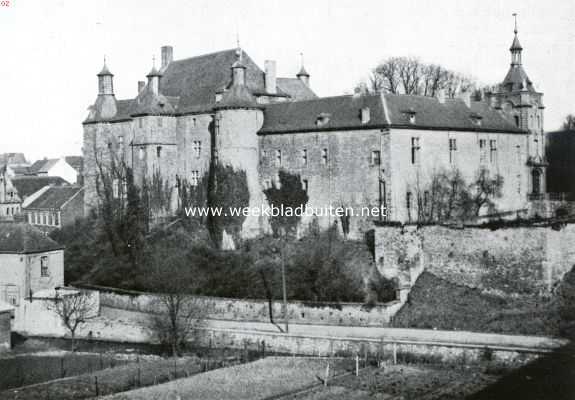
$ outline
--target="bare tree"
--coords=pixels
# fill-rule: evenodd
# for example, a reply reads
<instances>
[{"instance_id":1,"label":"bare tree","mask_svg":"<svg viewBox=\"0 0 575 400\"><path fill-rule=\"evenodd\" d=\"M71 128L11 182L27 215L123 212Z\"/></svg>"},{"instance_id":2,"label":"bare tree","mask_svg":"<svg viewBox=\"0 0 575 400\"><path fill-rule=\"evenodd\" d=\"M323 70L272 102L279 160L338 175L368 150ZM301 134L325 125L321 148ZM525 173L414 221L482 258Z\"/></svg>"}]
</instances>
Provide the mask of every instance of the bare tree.
<instances>
[{"instance_id":1,"label":"bare tree","mask_svg":"<svg viewBox=\"0 0 575 400\"><path fill-rule=\"evenodd\" d=\"M562 126L563 131L564 130L575 130L575 114L570 114L566 116Z\"/></svg>"},{"instance_id":2,"label":"bare tree","mask_svg":"<svg viewBox=\"0 0 575 400\"><path fill-rule=\"evenodd\" d=\"M369 93L377 93L382 92L394 94L405 94L429 96L436 96L439 90L445 90L448 97L455 98L459 92L470 91L475 85L475 80L465 75L449 70L441 65L424 63L417 58L413 57L392 57L384 60L374 68L368 78L367 87Z\"/></svg>"},{"instance_id":3,"label":"bare tree","mask_svg":"<svg viewBox=\"0 0 575 400\"><path fill-rule=\"evenodd\" d=\"M156 298L157 313L152 314L150 321L150 326L160 342L169 347L174 357L178 355L185 344L193 339L205 316L206 304L203 300L192 295L196 286L194 281L192 272L182 256L176 249L163 241L150 251L148 274L150 285L157 291Z\"/></svg>"},{"instance_id":4,"label":"bare tree","mask_svg":"<svg viewBox=\"0 0 575 400\"><path fill-rule=\"evenodd\" d=\"M48 309L52 311L59 317L63 324L70 334L72 345L71 345L73 352L75 349L75 342L76 332L79 327L87 322L88 320L97 316L97 304L94 298L89 292L81 290L80 291L70 290L69 293L61 293L61 290L56 289L56 294L53 301L48 301L47 305Z\"/></svg>"},{"instance_id":5,"label":"bare tree","mask_svg":"<svg viewBox=\"0 0 575 400\"><path fill-rule=\"evenodd\" d=\"M481 168L478 172L475 180L469 188L470 200L473 206L473 212L475 216L479 216L481 212L484 208L488 208L488 212L495 212L495 206L493 200L494 198L498 198L502 196L503 179L499 174L492 176L487 168Z\"/></svg>"}]
</instances>

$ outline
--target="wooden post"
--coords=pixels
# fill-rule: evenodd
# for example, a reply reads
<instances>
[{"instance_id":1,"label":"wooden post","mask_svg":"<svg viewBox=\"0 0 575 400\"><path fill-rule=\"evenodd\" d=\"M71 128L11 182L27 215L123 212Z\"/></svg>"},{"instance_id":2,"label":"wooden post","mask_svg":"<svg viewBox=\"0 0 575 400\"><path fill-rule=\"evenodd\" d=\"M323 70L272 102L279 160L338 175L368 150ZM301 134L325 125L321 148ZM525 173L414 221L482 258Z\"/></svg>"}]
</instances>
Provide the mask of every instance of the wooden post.
<instances>
[{"instance_id":1,"label":"wooden post","mask_svg":"<svg viewBox=\"0 0 575 400\"><path fill-rule=\"evenodd\" d=\"M96 397L100 396L99 395L98 379L97 376L94 376L95 382L95 389Z\"/></svg>"},{"instance_id":2,"label":"wooden post","mask_svg":"<svg viewBox=\"0 0 575 400\"><path fill-rule=\"evenodd\" d=\"M62 357L60 361L60 366L61 378L64 378L65 376L64 362L64 358Z\"/></svg>"},{"instance_id":3,"label":"wooden post","mask_svg":"<svg viewBox=\"0 0 575 400\"><path fill-rule=\"evenodd\" d=\"M397 364L397 344L395 341L393 344L393 361L394 365Z\"/></svg>"},{"instance_id":4,"label":"wooden post","mask_svg":"<svg viewBox=\"0 0 575 400\"><path fill-rule=\"evenodd\" d=\"M324 379L324 386L327 386L328 384L329 375L330 371L330 365L329 360L326 367L325 381Z\"/></svg>"},{"instance_id":5,"label":"wooden post","mask_svg":"<svg viewBox=\"0 0 575 400\"><path fill-rule=\"evenodd\" d=\"M360 355L356 354L356 358L355 362L356 360L355 367L355 375L358 376L359 376L359 356Z\"/></svg>"}]
</instances>

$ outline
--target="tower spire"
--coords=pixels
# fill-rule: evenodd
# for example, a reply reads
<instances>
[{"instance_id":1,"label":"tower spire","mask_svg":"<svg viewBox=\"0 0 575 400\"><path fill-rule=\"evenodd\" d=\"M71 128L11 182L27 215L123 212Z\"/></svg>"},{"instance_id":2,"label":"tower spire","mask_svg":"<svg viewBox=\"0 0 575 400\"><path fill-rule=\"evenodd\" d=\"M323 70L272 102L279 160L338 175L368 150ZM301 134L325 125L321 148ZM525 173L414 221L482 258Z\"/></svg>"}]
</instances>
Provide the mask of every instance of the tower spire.
<instances>
[{"instance_id":1,"label":"tower spire","mask_svg":"<svg viewBox=\"0 0 575 400\"><path fill-rule=\"evenodd\" d=\"M517 13L513 13L512 15L514 18L514 32L516 36L518 32L517 25Z\"/></svg>"},{"instance_id":2,"label":"tower spire","mask_svg":"<svg viewBox=\"0 0 575 400\"><path fill-rule=\"evenodd\" d=\"M521 57L522 47L519 42L517 34L518 34L517 23L517 13L513 13L512 15L514 18L514 38L512 44L510 48L511 56L511 65L516 66L521 65Z\"/></svg>"}]
</instances>

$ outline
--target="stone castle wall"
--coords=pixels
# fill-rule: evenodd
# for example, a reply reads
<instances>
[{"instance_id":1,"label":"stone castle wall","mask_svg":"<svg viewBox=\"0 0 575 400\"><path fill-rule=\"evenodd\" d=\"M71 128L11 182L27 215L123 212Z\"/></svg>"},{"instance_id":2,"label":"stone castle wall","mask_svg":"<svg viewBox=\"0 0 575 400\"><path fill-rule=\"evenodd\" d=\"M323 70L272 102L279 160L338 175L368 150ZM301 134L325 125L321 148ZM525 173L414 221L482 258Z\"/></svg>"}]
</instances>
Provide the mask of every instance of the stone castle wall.
<instances>
[{"instance_id":1,"label":"stone castle wall","mask_svg":"<svg viewBox=\"0 0 575 400\"><path fill-rule=\"evenodd\" d=\"M422 260L422 268L442 278L460 284L503 295L547 295L575 263L575 250L571 244L575 242L575 225L570 224L557 231L550 227L526 227L497 229L475 228L454 229L440 226L425 226L418 229L414 227L377 227L375 231L375 249L378 268L384 271L396 271L397 275L413 269L411 260L415 259ZM421 245L412 245L415 236L415 243L420 241ZM410 248L411 254L407 251L402 248Z\"/></svg>"}]
</instances>

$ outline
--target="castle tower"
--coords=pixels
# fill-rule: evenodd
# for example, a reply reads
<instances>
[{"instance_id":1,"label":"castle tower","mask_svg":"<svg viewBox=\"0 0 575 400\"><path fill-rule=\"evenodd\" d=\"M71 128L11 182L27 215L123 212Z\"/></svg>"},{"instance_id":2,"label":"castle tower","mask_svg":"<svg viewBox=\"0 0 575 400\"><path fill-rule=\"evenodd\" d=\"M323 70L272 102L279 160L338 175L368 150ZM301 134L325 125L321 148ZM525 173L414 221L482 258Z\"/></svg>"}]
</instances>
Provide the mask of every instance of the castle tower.
<instances>
[{"instance_id":1,"label":"castle tower","mask_svg":"<svg viewBox=\"0 0 575 400\"><path fill-rule=\"evenodd\" d=\"M236 171L244 171L246 175L249 197L249 207L260 207L263 202L263 192L259 182L258 163L258 141L257 132L262 128L264 115L261 106L257 104L255 98L250 92L246 84L246 68L242 61L242 50L238 49L237 59L232 66L232 83L224 93L220 102L215 105L214 128L212 144L212 162L224 167L230 166ZM255 216L247 216L242 225L241 230L242 237L254 237L260 232L260 218Z\"/></svg>"},{"instance_id":2,"label":"castle tower","mask_svg":"<svg viewBox=\"0 0 575 400\"><path fill-rule=\"evenodd\" d=\"M94 111L100 119L111 119L116 115L117 111L116 101L115 99L113 87L113 75L109 70L106 64L106 60L104 58L104 64L102 70L97 74L98 80L98 97L94 106Z\"/></svg>"},{"instance_id":3,"label":"castle tower","mask_svg":"<svg viewBox=\"0 0 575 400\"><path fill-rule=\"evenodd\" d=\"M503 81L498 87L495 93L488 94L493 107L500 110L515 126L529 132L529 136L526 145L527 158L526 163L529 169L531 185L529 194L533 198L539 198L545 191L545 172L547 164L545 158L544 114L543 93L538 92L523 67L522 58L523 49L518 38L517 20L515 18L514 37L510 48L511 60L510 67Z\"/></svg>"}]
</instances>

